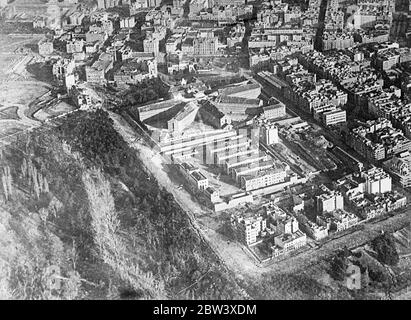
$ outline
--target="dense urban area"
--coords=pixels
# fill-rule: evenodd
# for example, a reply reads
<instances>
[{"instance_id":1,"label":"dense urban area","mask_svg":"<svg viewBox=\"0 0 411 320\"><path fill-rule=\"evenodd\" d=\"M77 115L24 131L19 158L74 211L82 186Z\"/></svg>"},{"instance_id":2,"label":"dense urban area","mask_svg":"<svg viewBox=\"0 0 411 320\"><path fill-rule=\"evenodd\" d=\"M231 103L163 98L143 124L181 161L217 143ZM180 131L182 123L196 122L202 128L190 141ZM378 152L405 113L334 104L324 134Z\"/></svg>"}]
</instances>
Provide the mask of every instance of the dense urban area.
<instances>
[{"instance_id":1,"label":"dense urban area","mask_svg":"<svg viewBox=\"0 0 411 320\"><path fill-rule=\"evenodd\" d=\"M411 299L411 208L411 1L401 0L0 0L0 299L406 299Z\"/></svg>"}]
</instances>

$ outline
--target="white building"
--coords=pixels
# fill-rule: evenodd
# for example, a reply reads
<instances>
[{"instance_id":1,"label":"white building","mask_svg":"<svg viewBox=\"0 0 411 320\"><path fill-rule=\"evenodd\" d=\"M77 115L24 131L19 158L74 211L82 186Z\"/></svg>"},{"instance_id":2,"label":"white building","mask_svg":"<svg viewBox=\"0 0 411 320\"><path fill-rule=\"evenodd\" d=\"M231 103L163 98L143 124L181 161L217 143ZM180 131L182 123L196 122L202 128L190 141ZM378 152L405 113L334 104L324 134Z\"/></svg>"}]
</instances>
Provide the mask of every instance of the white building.
<instances>
[{"instance_id":1,"label":"white building","mask_svg":"<svg viewBox=\"0 0 411 320\"><path fill-rule=\"evenodd\" d=\"M320 117L320 118L325 125L328 126L346 122L346 111L341 109L342 108L336 108L336 110L323 112Z\"/></svg>"},{"instance_id":2,"label":"white building","mask_svg":"<svg viewBox=\"0 0 411 320\"><path fill-rule=\"evenodd\" d=\"M246 244L251 245L258 241L257 240L258 236L260 236L262 231L266 230L266 222L267 224L266 218L261 215L254 215L256 216L246 217L241 216L239 217L232 217L232 224L237 232L238 238Z\"/></svg>"},{"instance_id":3,"label":"white building","mask_svg":"<svg viewBox=\"0 0 411 320\"><path fill-rule=\"evenodd\" d=\"M126 17L121 19L120 22L120 28L134 28L135 24L135 17L133 16L129 17Z\"/></svg>"},{"instance_id":4,"label":"white building","mask_svg":"<svg viewBox=\"0 0 411 320\"><path fill-rule=\"evenodd\" d=\"M54 49L53 45L53 41L46 39L45 40L41 40L38 44L39 54L43 56L51 55L53 53Z\"/></svg>"},{"instance_id":5,"label":"white building","mask_svg":"<svg viewBox=\"0 0 411 320\"><path fill-rule=\"evenodd\" d=\"M272 246L272 255L275 257L285 254L298 249L305 246L307 242L307 236L301 231L299 230L295 232L290 234L289 233L274 237L274 246Z\"/></svg>"},{"instance_id":6,"label":"white building","mask_svg":"<svg viewBox=\"0 0 411 320\"><path fill-rule=\"evenodd\" d=\"M320 213L328 212L332 212L339 209L343 209L344 207L343 197L341 193L337 191L331 190L326 187L323 185L322 187L321 185L322 192L320 195L316 196L317 204L317 211Z\"/></svg>"},{"instance_id":7,"label":"white building","mask_svg":"<svg viewBox=\"0 0 411 320\"><path fill-rule=\"evenodd\" d=\"M143 46L144 52L148 52L153 53L156 58L159 54L159 40L155 38L151 38L143 40Z\"/></svg>"},{"instance_id":8,"label":"white building","mask_svg":"<svg viewBox=\"0 0 411 320\"><path fill-rule=\"evenodd\" d=\"M364 172L362 172L362 176L365 180L365 192L369 194L381 194L393 191L392 190L392 180L389 174L381 168L374 167Z\"/></svg>"},{"instance_id":9,"label":"white building","mask_svg":"<svg viewBox=\"0 0 411 320\"><path fill-rule=\"evenodd\" d=\"M278 131L278 126L272 123L266 123L262 125L261 130L261 138L263 142L267 145L270 145L275 144L279 142Z\"/></svg>"}]
</instances>

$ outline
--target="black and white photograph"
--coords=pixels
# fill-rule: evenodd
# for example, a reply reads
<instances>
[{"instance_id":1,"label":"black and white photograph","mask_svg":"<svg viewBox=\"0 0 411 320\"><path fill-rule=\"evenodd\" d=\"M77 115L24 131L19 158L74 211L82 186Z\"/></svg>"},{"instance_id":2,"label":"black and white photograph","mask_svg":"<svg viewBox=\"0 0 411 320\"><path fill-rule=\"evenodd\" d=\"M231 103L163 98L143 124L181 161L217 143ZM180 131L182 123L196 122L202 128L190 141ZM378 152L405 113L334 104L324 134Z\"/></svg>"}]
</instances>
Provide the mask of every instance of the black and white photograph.
<instances>
[{"instance_id":1,"label":"black and white photograph","mask_svg":"<svg viewBox=\"0 0 411 320\"><path fill-rule=\"evenodd\" d=\"M411 0L0 0L0 300L126 301L144 319L210 318L224 315L238 319L263 318L263 308L274 313L276 301L411 300ZM286 309L302 309L296 303Z\"/></svg>"}]
</instances>

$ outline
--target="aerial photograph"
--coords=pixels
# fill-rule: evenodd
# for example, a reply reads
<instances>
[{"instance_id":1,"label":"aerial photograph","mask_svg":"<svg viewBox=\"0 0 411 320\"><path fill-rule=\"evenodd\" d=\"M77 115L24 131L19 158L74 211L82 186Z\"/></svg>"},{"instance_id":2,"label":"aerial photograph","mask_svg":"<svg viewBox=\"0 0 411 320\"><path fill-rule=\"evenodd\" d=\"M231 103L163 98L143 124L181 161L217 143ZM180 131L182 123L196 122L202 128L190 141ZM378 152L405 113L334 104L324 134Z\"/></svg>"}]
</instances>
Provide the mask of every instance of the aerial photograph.
<instances>
[{"instance_id":1,"label":"aerial photograph","mask_svg":"<svg viewBox=\"0 0 411 320\"><path fill-rule=\"evenodd\" d=\"M259 300L411 300L411 0L0 0L0 300L149 300L149 315L185 317L197 315L254 315L260 313Z\"/></svg>"}]
</instances>

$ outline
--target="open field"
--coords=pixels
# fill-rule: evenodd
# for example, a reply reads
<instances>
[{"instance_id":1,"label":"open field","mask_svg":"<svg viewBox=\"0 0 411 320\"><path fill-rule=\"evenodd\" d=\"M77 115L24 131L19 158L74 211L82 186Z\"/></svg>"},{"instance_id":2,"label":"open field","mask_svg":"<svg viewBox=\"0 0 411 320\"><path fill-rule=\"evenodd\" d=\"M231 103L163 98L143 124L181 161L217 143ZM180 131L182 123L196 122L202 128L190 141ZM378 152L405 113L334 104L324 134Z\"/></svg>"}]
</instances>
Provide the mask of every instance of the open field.
<instances>
[{"instance_id":1,"label":"open field","mask_svg":"<svg viewBox=\"0 0 411 320\"><path fill-rule=\"evenodd\" d=\"M19 120L18 113L17 115L18 107L16 106L9 107L3 108L1 105L0 107L0 120Z\"/></svg>"},{"instance_id":2,"label":"open field","mask_svg":"<svg viewBox=\"0 0 411 320\"><path fill-rule=\"evenodd\" d=\"M27 70L30 65L35 64L44 60L42 57L27 48L28 45L32 46L37 44L42 35L31 37L30 36L17 38L1 35L0 40L0 135L2 142L7 142L7 136L15 136L19 132L35 127L40 126L44 120L72 110L74 108L66 103L60 103L52 97L51 92L52 87L47 83L37 80L34 75ZM46 110L40 110L46 106Z\"/></svg>"},{"instance_id":3,"label":"open field","mask_svg":"<svg viewBox=\"0 0 411 320\"><path fill-rule=\"evenodd\" d=\"M28 53L18 53L17 50L26 44L31 43L35 43L39 40L31 37L23 38L15 38L7 36L0 36L0 130L0 136L4 139L10 135L16 135L18 132L39 124L38 122L28 118L26 114L29 108L29 104L39 96L45 93L49 90L46 86L36 81L32 81L26 71L26 64L30 62L34 57Z\"/></svg>"}]
</instances>

